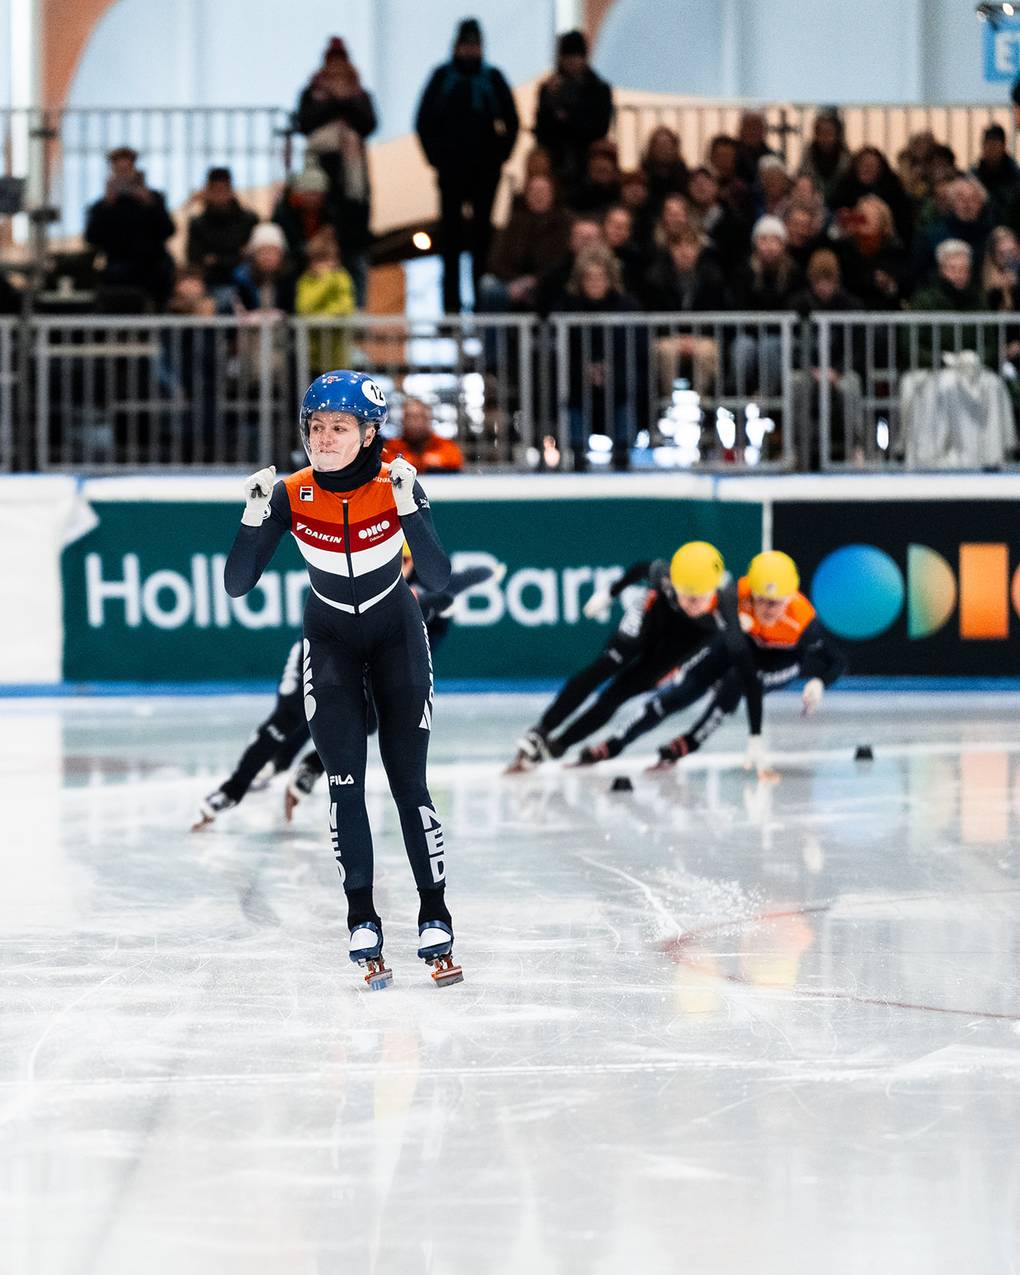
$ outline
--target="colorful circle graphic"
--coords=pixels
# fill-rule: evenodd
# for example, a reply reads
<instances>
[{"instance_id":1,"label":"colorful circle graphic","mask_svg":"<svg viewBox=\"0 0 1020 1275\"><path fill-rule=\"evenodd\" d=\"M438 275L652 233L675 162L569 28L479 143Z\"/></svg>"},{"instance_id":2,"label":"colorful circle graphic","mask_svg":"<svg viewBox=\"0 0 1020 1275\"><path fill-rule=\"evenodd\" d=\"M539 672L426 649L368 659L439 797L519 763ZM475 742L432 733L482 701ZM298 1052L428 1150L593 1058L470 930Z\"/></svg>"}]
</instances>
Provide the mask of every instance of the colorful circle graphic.
<instances>
[{"instance_id":1,"label":"colorful circle graphic","mask_svg":"<svg viewBox=\"0 0 1020 1275\"><path fill-rule=\"evenodd\" d=\"M889 555L872 545L852 544L836 550L822 561L813 578L811 596L822 623L837 636L857 640L874 638L890 627L901 613L905 598L905 586L901 571Z\"/></svg>"}]
</instances>

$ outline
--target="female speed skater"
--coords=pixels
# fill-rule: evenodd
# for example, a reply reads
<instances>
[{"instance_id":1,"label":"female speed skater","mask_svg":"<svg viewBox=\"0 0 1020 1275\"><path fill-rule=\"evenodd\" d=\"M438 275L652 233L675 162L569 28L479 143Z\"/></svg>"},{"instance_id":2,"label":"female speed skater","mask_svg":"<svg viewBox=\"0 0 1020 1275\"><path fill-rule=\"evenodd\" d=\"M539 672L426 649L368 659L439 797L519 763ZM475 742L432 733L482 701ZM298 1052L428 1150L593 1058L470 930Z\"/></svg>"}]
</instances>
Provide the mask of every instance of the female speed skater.
<instances>
[{"instance_id":1,"label":"female speed skater","mask_svg":"<svg viewBox=\"0 0 1020 1275\"><path fill-rule=\"evenodd\" d=\"M351 371L333 371L318 377L304 394L299 419L300 436L312 465L279 482L272 467L260 470L245 481L245 512L225 566L224 585L231 597L242 596L255 586L285 532L291 531L304 558L310 581L303 622L303 702L312 739L326 766L330 797L329 832L348 905L349 959L365 968L369 988L385 987L393 977L383 962L383 926L373 900L374 866L372 840L365 801L367 742L364 678L367 669L379 723L379 746L419 895L419 957L429 963L436 984L460 982L463 974L452 958L453 927L445 899L446 871L443 831L425 781L433 702L432 660L421 612L401 572L402 550L406 539L425 587L442 590L449 582L450 564L433 528L429 503L412 466L400 457L383 466L381 428L388 416L385 395L371 376Z\"/></svg>"},{"instance_id":2,"label":"female speed skater","mask_svg":"<svg viewBox=\"0 0 1020 1275\"><path fill-rule=\"evenodd\" d=\"M735 588L725 573L724 561L716 548L704 541L691 541L677 549L669 566L660 560L650 564L635 564L623 579L633 576L644 565L644 577L652 587L636 620L625 613L624 621L599 658L567 683L539 723L524 735L508 773L531 769L544 759L562 757L566 751L604 725L625 701L652 690L673 668L702 659L717 637L730 650L748 700L749 714L761 695L752 664L740 636ZM613 677L591 706L555 737L550 733L611 673ZM605 604L599 594L589 604Z\"/></svg>"},{"instance_id":3,"label":"female speed skater","mask_svg":"<svg viewBox=\"0 0 1020 1275\"><path fill-rule=\"evenodd\" d=\"M820 706L825 690L847 670L845 658L821 627L812 604L799 590L799 575L794 561L784 552L767 551L757 555L736 587L744 650L752 655L759 692L757 714L750 709L751 733L745 766L763 777L771 775L760 736L762 695L803 677L808 679L803 691L803 714L808 717ZM703 660L682 670L679 680L650 697L642 713L624 730L584 753L582 760L589 764L617 756L633 741L659 725L667 716L693 704L710 690L713 697L692 728L660 747L657 769L665 768L700 748L740 702L743 680L726 645L716 642Z\"/></svg>"}]
</instances>

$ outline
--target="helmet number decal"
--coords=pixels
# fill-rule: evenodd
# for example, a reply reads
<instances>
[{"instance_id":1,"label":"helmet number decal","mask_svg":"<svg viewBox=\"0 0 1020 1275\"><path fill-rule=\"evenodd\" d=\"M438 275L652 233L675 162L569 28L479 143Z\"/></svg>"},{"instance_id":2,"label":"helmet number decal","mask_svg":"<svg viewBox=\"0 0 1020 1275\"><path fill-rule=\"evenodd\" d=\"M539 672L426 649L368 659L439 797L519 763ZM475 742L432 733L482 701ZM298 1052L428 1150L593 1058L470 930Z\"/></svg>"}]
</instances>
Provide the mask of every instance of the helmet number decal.
<instances>
[{"instance_id":1,"label":"helmet number decal","mask_svg":"<svg viewBox=\"0 0 1020 1275\"><path fill-rule=\"evenodd\" d=\"M386 401L383 392L377 383L373 380L369 380L362 381L362 392L375 406L382 407L386 407Z\"/></svg>"}]
</instances>

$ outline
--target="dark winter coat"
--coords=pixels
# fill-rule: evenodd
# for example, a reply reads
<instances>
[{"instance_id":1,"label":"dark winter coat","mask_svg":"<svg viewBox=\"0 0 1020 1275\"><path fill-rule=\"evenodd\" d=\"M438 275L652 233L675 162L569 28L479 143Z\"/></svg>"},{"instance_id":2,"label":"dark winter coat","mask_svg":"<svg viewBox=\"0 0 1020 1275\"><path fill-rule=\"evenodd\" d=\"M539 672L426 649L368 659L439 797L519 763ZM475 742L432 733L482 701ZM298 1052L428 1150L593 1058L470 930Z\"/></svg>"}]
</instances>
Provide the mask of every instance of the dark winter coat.
<instances>
[{"instance_id":1,"label":"dark winter coat","mask_svg":"<svg viewBox=\"0 0 1020 1275\"><path fill-rule=\"evenodd\" d=\"M512 210L507 224L497 234L490 256L489 269L500 280L507 282L529 275L541 276L561 262L568 249L570 230L570 216L562 209L552 209L548 214L538 215L531 212L526 205L518 204Z\"/></svg>"},{"instance_id":2,"label":"dark winter coat","mask_svg":"<svg viewBox=\"0 0 1020 1275\"><path fill-rule=\"evenodd\" d=\"M519 121L511 90L501 71L483 61L475 67L455 59L436 68L429 80L420 100L416 118L416 129L427 160L441 174L459 175L479 170L496 172L509 157L517 138Z\"/></svg>"},{"instance_id":3,"label":"dark winter coat","mask_svg":"<svg viewBox=\"0 0 1020 1275\"><path fill-rule=\"evenodd\" d=\"M165 246L166 242L175 232L175 224L168 213L163 194L153 191L149 200L144 202L129 194L118 195L113 201L99 200L90 207L84 236L87 242L104 253L107 261L102 281L110 286L140 288L160 304L168 298L172 286L173 262Z\"/></svg>"},{"instance_id":4,"label":"dark winter coat","mask_svg":"<svg viewBox=\"0 0 1020 1275\"><path fill-rule=\"evenodd\" d=\"M703 312L729 309L729 298L724 277L719 266L710 254L703 251L700 256L692 273L687 276L680 275L668 253L662 252L647 272L644 280L643 299L646 309L658 312L698 311Z\"/></svg>"},{"instance_id":5,"label":"dark winter coat","mask_svg":"<svg viewBox=\"0 0 1020 1275\"><path fill-rule=\"evenodd\" d=\"M908 257L898 240L889 240L874 254L863 255L853 239L849 238L840 241L836 247L840 262L843 284L847 291L859 299L862 309L882 311L898 310L910 291L911 270ZM886 275L895 282L895 290L886 290L877 281L877 275Z\"/></svg>"},{"instance_id":6,"label":"dark winter coat","mask_svg":"<svg viewBox=\"0 0 1020 1275\"><path fill-rule=\"evenodd\" d=\"M236 199L223 209L207 209L190 220L188 227L186 255L189 263L203 269L206 283L210 287L229 285L235 270L240 265L244 248L258 220L257 214L243 207Z\"/></svg>"}]
</instances>

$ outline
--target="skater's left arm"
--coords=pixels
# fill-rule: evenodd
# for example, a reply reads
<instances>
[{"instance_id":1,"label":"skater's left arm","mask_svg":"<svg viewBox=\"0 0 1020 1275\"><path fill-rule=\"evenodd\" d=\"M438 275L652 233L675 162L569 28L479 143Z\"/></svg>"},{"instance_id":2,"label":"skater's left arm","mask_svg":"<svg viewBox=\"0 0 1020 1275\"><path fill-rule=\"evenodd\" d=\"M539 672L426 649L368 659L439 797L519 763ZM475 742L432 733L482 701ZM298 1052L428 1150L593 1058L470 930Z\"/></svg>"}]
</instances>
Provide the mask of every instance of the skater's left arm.
<instances>
[{"instance_id":1,"label":"skater's left arm","mask_svg":"<svg viewBox=\"0 0 1020 1275\"><path fill-rule=\"evenodd\" d=\"M801 655L800 661L802 674L808 679L820 679L827 689L846 673L848 666L847 660L841 649L835 644L815 618L805 629L799 644Z\"/></svg>"},{"instance_id":2,"label":"skater's left arm","mask_svg":"<svg viewBox=\"0 0 1020 1275\"><path fill-rule=\"evenodd\" d=\"M432 520L428 498L416 478L416 468L402 457L398 457L388 466L395 501L403 532L412 556L416 575L425 589L433 592L445 589L450 581L451 563L439 540Z\"/></svg>"}]
</instances>

